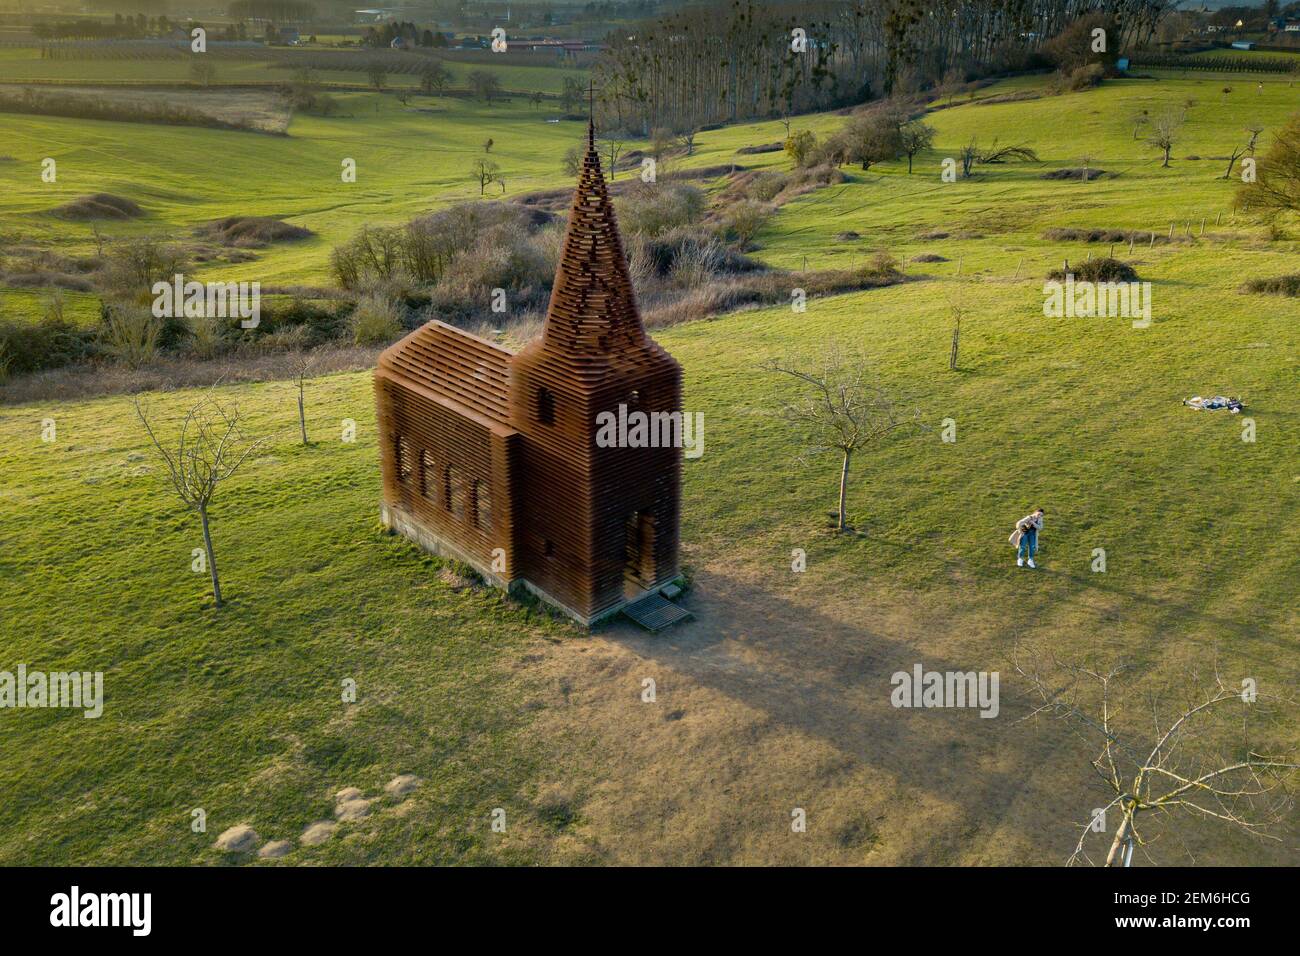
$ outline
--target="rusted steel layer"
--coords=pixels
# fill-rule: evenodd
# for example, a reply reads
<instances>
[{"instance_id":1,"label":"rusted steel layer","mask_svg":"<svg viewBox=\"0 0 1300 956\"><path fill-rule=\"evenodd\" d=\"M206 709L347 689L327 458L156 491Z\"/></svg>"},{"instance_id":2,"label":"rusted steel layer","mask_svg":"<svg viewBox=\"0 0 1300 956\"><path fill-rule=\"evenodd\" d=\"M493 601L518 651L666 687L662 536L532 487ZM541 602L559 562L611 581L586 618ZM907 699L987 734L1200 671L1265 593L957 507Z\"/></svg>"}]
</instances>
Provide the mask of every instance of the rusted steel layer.
<instances>
[{"instance_id":1,"label":"rusted steel layer","mask_svg":"<svg viewBox=\"0 0 1300 956\"><path fill-rule=\"evenodd\" d=\"M485 417L501 423L508 422L509 414L507 406L509 350L442 322L435 320L426 324L383 352L379 360L379 370L417 383Z\"/></svg>"},{"instance_id":2,"label":"rusted steel layer","mask_svg":"<svg viewBox=\"0 0 1300 956\"><path fill-rule=\"evenodd\" d=\"M430 323L384 353L376 377L385 501L408 511L434 534L477 556L498 546L509 554L509 579L523 578L581 621L590 621L671 580L678 574L681 447L599 447L596 438L600 413L681 412L681 369L673 358L643 333L613 210L590 133L542 336L515 355L440 323ZM454 479L439 486L440 499L428 500L420 467L426 449L439 470L450 464L470 482L479 481L491 496L491 532L475 527L472 496L459 506Z\"/></svg>"},{"instance_id":3,"label":"rusted steel layer","mask_svg":"<svg viewBox=\"0 0 1300 956\"><path fill-rule=\"evenodd\" d=\"M490 427L427 395L421 395L398 381L377 377L376 390L384 501L401 509L435 536L445 539L475 564L491 569L495 549L501 549L498 575L508 580L515 565L512 488L513 460L517 455L512 431Z\"/></svg>"}]
</instances>

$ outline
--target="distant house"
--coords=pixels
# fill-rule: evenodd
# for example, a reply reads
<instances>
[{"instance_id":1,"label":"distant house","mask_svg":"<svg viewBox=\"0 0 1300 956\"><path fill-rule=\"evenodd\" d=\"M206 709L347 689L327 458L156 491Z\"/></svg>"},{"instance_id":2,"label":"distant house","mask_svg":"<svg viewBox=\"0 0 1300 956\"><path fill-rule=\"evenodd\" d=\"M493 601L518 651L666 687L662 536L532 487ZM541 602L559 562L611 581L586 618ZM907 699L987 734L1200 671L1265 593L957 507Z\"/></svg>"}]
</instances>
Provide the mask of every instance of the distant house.
<instances>
[{"instance_id":1,"label":"distant house","mask_svg":"<svg viewBox=\"0 0 1300 956\"><path fill-rule=\"evenodd\" d=\"M1233 49L1250 51L1254 49L1255 45L1254 41L1234 41L1231 45Z\"/></svg>"},{"instance_id":2,"label":"distant house","mask_svg":"<svg viewBox=\"0 0 1300 956\"><path fill-rule=\"evenodd\" d=\"M510 45L512 50L521 51L541 52L572 53L603 50L604 45L583 40L571 40L526 38L521 40L513 40Z\"/></svg>"},{"instance_id":3,"label":"distant house","mask_svg":"<svg viewBox=\"0 0 1300 956\"><path fill-rule=\"evenodd\" d=\"M406 38L398 36L393 39L390 44L390 48L396 50L406 50L410 48L410 44Z\"/></svg>"},{"instance_id":4,"label":"distant house","mask_svg":"<svg viewBox=\"0 0 1300 956\"><path fill-rule=\"evenodd\" d=\"M300 33L298 29L289 27L281 27L278 31L278 42L282 44L291 45L297 45L300 41Z\"/></svg>"},{"instance_id":5,"label":"distant house","mask_svg":"<svg viewBox=\"0 0 1300 956\"><path fill-rule=\"evenodd\" d=\"M1284 32L1295 32L1300 33L1300 20L1287 20L1283 28Z\"/></svg>"}]
</instances>

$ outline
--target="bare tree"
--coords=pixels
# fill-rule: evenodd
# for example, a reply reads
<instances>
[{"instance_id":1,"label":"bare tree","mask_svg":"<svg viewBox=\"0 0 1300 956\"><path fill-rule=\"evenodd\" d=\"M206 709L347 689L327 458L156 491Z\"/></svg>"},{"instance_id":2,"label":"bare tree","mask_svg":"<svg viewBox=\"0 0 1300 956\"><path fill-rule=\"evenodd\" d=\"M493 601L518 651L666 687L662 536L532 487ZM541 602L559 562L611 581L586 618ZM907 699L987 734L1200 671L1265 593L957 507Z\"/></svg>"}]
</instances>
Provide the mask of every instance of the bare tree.
<instances>
[{"instance_id":1,"label":"bare tree","mask_svg":"<svg viewBox=\"0 0 1300 956\"><path fill-rule=\"evenodd\" d=\"M909 121L899 128L900 141L902 150L908 160L908 174L912 174L914 157L919 153L930 148L933 142L936 132L934 128L920 121Z\"/></svg>"},{"instance_id":2,"label":"bare tree","mask_svg":"<svg viewBox=\"0 0 1300 956\"><path fill-rule=\"evenodd\" d=\"M797 428L805 445L805 456L834 451L841 455L841 464L836 531L846 531L846 501L849 470L854 454L876 443L898 429L920 426L919 412L905 410L881 388L871 381L865 360L858 355L846 355L832 348L818 365L805 371L793 363L773 359L763 365L766 370L788 376L808 387L800 397L782 402L778 414Z\"/></svg>"},{"instance_id":3,"label":"bare tree","mask_svg":"<svg viewBox=\"0 0 1300 956\"><path fill-rule=\"evenodd\" d=\"M961 163L963 178L969 178L973 167L978 158L979 152L978 142L973 136L970 141L959 150L959 156Z\"/></svg>"},{"instance_id":4,"label":"bare tree","mask_svg":"<svg viewBox=\"0 0 1300 956\"><path fill-rule=\"evenodd\" d=\"M297 390L297 403L301 437L301 441L304 446L309 444L308 436L305 421L305 380L313 365L313 358L309 355L304 354L299 356L293 363L292 367Z\"/></svg>"},{"instance_id":5,"label":"bare tree","mask_svg":"<svg viewBox=\"0 0 1300 956\"><path fill-rule=\"evenodd\" d=\"M192 80L205 87L210 87L215 83L217 76L217 70L214 62L208 59L206 55L199 55L191 63L190 72Z\"/></svg>"},{"instance_id":6,"label":"bare tree","mask_svg":"<svg viewBox=\"0 0 1300 956\"><path fill-rule=\"evenodd\" d=\"M1138 140L1141 131L1149 122L1149 116L1147 110L1143 109L1134 114L1131 120L1133 127L1133 140Z\"/></svg>"},{"instance_id":7,"label":"bare tree","mask_svg":"<svg viewBox=\"0 0 1300 956\"><path fill-rule=\"evenodd\" d=\"M571 178L577 176L581 170L584 153L584 149L576 145L569 148L564 155L562 162L562 168L566 175Z\"/></svg>"},{"instance_id":8,"label":"bare tree","mask_svg":"<svg viewBox=\"0 0 1300 956\"><path fill-rule=\"evenodd\" d=\"M467 81L472 92L486 101L489 105L501 95L500 77L495 72L484 70L475 70L468 74Z\"/></svg>"},{"instance_id":9,"label":"bare tree","mask_svg":"<svg viewBox=\"0 0 1300 956\"><path fill-rule=\"evenodd\" d=\"M1257 124L1246 126L1245 130L1249 135L1248 141L1242 145L1234 146L1233 150L1229 157L1227 169L1221 178L1226 180L1231 178L1234 166L1241 157L1247 155L1254 156L1258 137L1262 133L1264 126Z\"/></svg>"},{"instance_id":10,"label":"bare tree","mask_svg":"<svg viewBox=\"0 0 1300 956\"><path fill-rule=\"evenodd\" d=\"M1228 160L1227 169L1221 178L1225 180L1230 179L1236 162L1247 152L1248 146L1243 144L1234 146Z\"/></svg>"},{"instance_id":11,"label":"bare tree","mask_svg":"<svg viewBox=\"0 0 1300 956\"><path fill-rule=\"evenodd\" d=\"M1241 188L1240 197L1251 209L1262 208L1267 215L1275 216L1287 212L1300 212L1300 114L1295 114L1276 134L1268 150L1259 162L1255 180Z\"/></svg>"},{"instance_id":12,"label":"bare tree","mask_svg":"<svg viewBox=\"0 0 1300 956\"><path fill-rule=\"evenodd\" d=\"M484 195L487 185L499 180L501 176L501 170L497 163L481 157L472 164L470 173L471 177L477 181L480 187L480 196Z\"/></svg>"},{"instance_id":13,"label":"bare tree","mask_svg":"<svg viewBox=\"0 0 1300 956\"><path fill-rule=\"evenodd\" d=\"M1167 168L1169 164L1171 151L1181 131L1183 120L1172 110L1167 110L1152 120L1150 132L1147 139L1148 146L1162 150L1163 156L1162 168Z\"/></svg>"},{"instance_id":14,"label":"bare tree","mask_svg":"<svg viewBox=\"0 0 1300 956\"><path fill-rule=\"evenodd\" d=\"M1024 144L1008 145L999 146L996 136L991 146L987 149L978 150L977 161L981 164L1000 164L1010 160L1021 160L1031 162L1040 162L1036 151Z\"/></svg>"},{"instance_id":15,"label":"bare tree","mask_svg":"<svg viewBox=\"0 0 1300 956\"><path fill-rule=\"evenodd\" d=\"M894 159L903 153L903 144L898 124L888 110L874 110L852 116L828 145L829 151L836 154L834 158L837 162L850 161L860 163L862 171L868 171L872 165Z\"/></svg>"},{"instance_id":16,"label":"bare tree","mask_svg":"<svg viewBox=\"0 0 1300 956\"><path fill-rule=\"evenodd\" d=\"M1034 162L1040 162L1039 157L1035 150L1025 144L999 145L998 138L994 139L990 147L986 148L979 147L978 137L972 136L968 143L959 150L963 178L969 178L975 164L1001 164L1011 160L1020 160Z\"/></svg>"},{"instance_id":17,"label":"bare tree","mask_svg":"<svg viewBox=\"0 0 1300 956\"><path fill-rule=\"evenodd\" d=\"M1257 123L1253 123L1246 127L1245 131L1251 135L1246 146L1247 153L1251 156L1255 155L1256 146L1259 135L1264 131L1264 125Z\"/></svg>"},{"instance_id":18,"label":"bare tree","mask_svg":"<svg viewBox=\"0 0 1300 956\"><path fill-rule=\"evenodd\" d=\"M958 367L959 341L962 319L969 313L969 309L958 299L950 300L950 309L953 319L953 329L949 364L950 370L956 371Z\"/></svg>"},{"instance_id":19,"label":"bare tree","mask_svg":"<svg viewBox=\"0 0 1300 956\"><path fill-rule=\"evenodd\" d=\"M1046 714L1066 721L1080 738L1100 751L1090 764L1111 799L1086 822L1066 865L1093 862L1087 851L1089 835L1106 831L1105 815L1116 809L1121 815L1103 865L1130 866L1135 846L1146 852L1148 826L1173 826L1178 811L1227 823L1264 839L1279 839L1265 831L1282 819L1294 801L1286 786L1300 766L1288 756L1266 755L1251 738L1253 713L1283 699L1256 693L1253 687L1229 688L1215 666L1208 682L1191 673L1187 692L1170 709L1154 694L1142 711L1150 711L1136 723L1127 719L1121 692L1130 669L1122 663L1105 669L1061 660L1052 653L1043 663L1014 661L1015 672L1027 679L1038 701L1025 720ZM1149 730L1129 729L1149 723Z\"/></svg>"},{"instance_id":20,"label":"bare tree","mask_svg":"<svg viewBox=\"0 0 1300 956\"><path fill-rule=\"evenodd\" d=\"M421 91L429 95L441 95L452 79L451 73L440 60L429 58L421 67L419 76Z\"/></svg>"},{"instance_id":21,"label":"bare tree","mask_svg":"<svg viewBox=\"0 0 1300 956\"><path fill-rule=\"evenodd\" d=\"M961 90L965 83L965 74L956 66L950 68L943 76L936 89L939 96L947 99L947 104L951 106L956 96Z\"/></svg>"},{"instance_id":22,"label":"bare tree","mask_svg":"<svg viewBox=\"0 0 1300 956\"><path fill-rule=\"evenodd\" d=\"M215 604L219 608L223 606L216 559L210 530L209 511L220 484L232 476L267 440L250 440L241 427L241 416L237 405L224 406L209 393L200 398L187 412L174 446L163 445L138 398L134 400L135 411L147 434L166 467L172 488L183 503L199 515Z\"/></svg>"},{"instance_id":23,"label":"bare tree","mask_svg":"<svg viewBox=\"0 0 1300 956\"><path fill-rule=\"evenodd\" d=\"M678 140L681 146L685 148L687 157L693 155L694 148L697 131L696 127L687 127L678 133Z\"/></svg>"},{"instance_id":24,"label":"bare tree","mask_svg":"<svg viewBox=\"0 0 1300 956\"><path fill-rule=\"evenodd\" d=\"M613 181L615 177L616 165L625 148L625 142L617 136L610 135L601 138L600 146L606 157L609 175L609 179Z\"/></svg>"}]
</instances>

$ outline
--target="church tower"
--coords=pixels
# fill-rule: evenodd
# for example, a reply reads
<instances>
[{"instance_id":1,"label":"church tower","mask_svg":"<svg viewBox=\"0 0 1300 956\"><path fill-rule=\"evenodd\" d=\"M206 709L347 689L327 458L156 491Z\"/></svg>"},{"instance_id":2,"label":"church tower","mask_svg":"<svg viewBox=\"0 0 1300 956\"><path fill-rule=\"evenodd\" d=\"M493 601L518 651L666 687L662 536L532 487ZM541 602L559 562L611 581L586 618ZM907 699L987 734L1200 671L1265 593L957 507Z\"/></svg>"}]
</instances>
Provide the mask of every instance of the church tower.
<instances>
[{"instance_id":1,"label":"church tower","mask_svg":"<svg viewBox=\"0 0 1300 956\"><path fill-rule=\"evenodd\" d=\"M621 430L612 444L606 428L598 441L599 422L640 413L658 424L681 419L681 368L675 360L645 334L638 312L613 209L589 125L588 140L542 335L511 358L509 386L510 423L521 435L519 517L514 532L515 569L530 588L587 624L677 577L682 443L665 441L671 426L651 427L652 434Z\"/></svg>"}]
</instances>

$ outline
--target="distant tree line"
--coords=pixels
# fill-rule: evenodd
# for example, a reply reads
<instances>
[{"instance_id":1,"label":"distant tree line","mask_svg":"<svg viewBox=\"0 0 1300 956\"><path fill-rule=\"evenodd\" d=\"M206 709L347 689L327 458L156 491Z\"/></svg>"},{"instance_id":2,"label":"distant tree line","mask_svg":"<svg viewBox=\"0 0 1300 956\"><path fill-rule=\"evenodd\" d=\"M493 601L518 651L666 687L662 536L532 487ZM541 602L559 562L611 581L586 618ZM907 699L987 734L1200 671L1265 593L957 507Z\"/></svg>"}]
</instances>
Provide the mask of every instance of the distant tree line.
<instances>
[{"instance_id":1,"label":"distant tree line","mask_svg":"<svg viewBox=\"0 0 1300 956\"><path fill-rule=\"evenodd\" d=\"M425 29L421 31L414 22L390 21L377 28L368 27L362 38L362 45L374 47L389 47L395 39L401 38L412 46L446 48L447 41L443 33Z\"/></svg>"},{"instance_id":2,"label":"distant tree line","mask_svg":"<svg viewBox=\"0 0 1300 956\"><path fill-rule=\"evenodd\" d=\"M639 19L656 15L660 8L667 5L656 0L621 0L617 3L612 0L594 0L582 5L573 19L581 21L607 21L623 19Z\"/></svg>"},{"instance_id":3,"label":"distant tree line","mask_svg":"<svg viewBox=\"0 0 1300 956\"><path fill-rule=\"evenodd\" d=\"M296 23L314 19L316 11L314 5L304 0L233 0L226 9L230 18L271 20L280 23Z\"/></svg>"},{"instance_id":4,"label":"distant tree line","mask_svg":"<svg viewBox=\"0 0 1300 956\"><path fill-rule=\"evenodd\" d=\"M169 8L169 0L86 0L85 9L90 13L105 12L112 12L132 15L141 13L150 14L164 13Z\"/></svg>"},{"instance_id":5,"label":"distant tree line","mask_svg":"<svg viewBox=\"0 0 1300 956\"><path fill-rule=\"evenodd\" d=\"M172 21L164 14L157 17L147 17L144 13L123 16L119 12L112 21L93 19L82 19L65 21L37 22L32 27L33 35L39 39L137 39L166 34L180 22Z\"/></svg>"},{"instance_id":6,"label":"distant tree line","mask_svg":"<svg viewBox=\"0 0 1300 956\"><path fill-rule=\"evenodd\" d=\"M193 28L206 26L198 21L171 20L165 15L146 19L143 13L135 17L118 15L114 22L84 19L75 21L39 23L33 26L33 34L39 39L146 39L152 37L168 37L173 29L181 28L187 35ZM206 27L210 39L219 39L229 42L249 39L249 32L245 23L241 21L236 24L227 24L222 27ZM59 47L42 47L42 58L59 58ZM266 40L274 39L277 32L269 23L266 28Z\"/></svg>"},{"instance_id":7,"label":"distant tree line","mask_svg":"<svg viewBox=\"0 0 1300 956\"><path fill-rule=\"evenodd\" d=\"M1090 14L1104 14L1115 27L1106 44L1112 51L1148 44L1162 16L1174 6L1172 0L800 0L775 6L756 0L709 0L615 32L596 68L599 119L605 124L643 133L656 127L682 128L837 107L885 95L921 90L956 75L963 82L978 76L1037 66L1039 48L1074 22Z\"/></svg>"}]
</instances>

